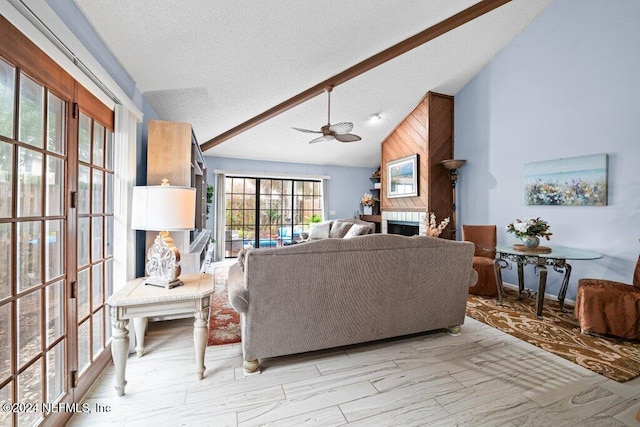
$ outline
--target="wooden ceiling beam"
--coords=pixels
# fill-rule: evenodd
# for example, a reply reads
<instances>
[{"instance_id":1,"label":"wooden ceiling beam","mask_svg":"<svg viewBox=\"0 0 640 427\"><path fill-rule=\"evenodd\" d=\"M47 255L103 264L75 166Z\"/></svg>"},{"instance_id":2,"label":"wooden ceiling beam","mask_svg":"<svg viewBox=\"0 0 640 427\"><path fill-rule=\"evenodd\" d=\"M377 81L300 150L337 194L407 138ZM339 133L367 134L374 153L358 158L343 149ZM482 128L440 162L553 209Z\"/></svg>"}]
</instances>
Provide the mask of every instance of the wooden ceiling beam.
<instances>
[{"instance_id":1,"label":"wooden ceiling beam","mask_svg":"<svg viewBox=\"0 0 640 427\"><path fill-rule=\"evenodd\" d=\"M466 9L383 51L304 91L209 140L201 144L202 151L206 151L239 134L284 112L325 92L328 87L335 87L395 58L438 37L511 1L512 0L483 0Z\"/></svg>"}]
</instances>

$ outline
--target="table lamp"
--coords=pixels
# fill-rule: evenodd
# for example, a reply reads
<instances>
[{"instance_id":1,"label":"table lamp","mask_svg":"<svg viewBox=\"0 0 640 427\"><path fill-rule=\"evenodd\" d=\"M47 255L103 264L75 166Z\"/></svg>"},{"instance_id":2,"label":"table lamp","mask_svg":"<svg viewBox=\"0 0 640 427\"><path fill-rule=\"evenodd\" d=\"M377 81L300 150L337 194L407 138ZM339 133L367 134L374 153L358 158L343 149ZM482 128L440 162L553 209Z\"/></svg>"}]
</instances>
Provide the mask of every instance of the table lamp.
<instances>
[{"instance_id":1,"label":"table lamp","mask_svg":"<svg viewBox=\"0 0 640 427\"><path fill-rule=\"evenodd\" d=\"M190 187L172 186L164 178L160 186L138 186L133 188L132 217L132 229L141 230L159 231L152 246L147 251L145 270L147 277L144 284L164 287L170 289L184 284L179 278L181 271L180 262L180 254L168 232L171 231L192 230L195 226L195 210L196 190Z\"/></svg>"}]
</instances>

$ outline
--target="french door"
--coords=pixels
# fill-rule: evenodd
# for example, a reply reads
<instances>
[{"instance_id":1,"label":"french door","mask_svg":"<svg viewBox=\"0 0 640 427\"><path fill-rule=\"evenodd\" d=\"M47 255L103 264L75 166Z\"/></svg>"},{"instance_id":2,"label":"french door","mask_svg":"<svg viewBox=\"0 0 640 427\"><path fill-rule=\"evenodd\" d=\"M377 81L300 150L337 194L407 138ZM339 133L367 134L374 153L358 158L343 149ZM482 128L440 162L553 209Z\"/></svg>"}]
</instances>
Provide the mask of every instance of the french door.
<instances>
[{"instance_id":1,"label":"french door","mask_svg":"<svg viewBox=\"0 0 640 427\"><path fill-rule=\"evenodd\" d=\"M112 291L113 195L113 113L71 79L0 16L1 32L13 38L0 51L0 402L28 405L52 404L75 401L78 388L86 389L95 375L96 362L103 354L109 338L104 301ZM0 411L0 426L34 425L61 415L47 413L46 408L37 405L38 411Z\"/></svg>"},{"instance_id":2,"label":"french door","mask_svg":"<svg viewBox=\"0 0 640 427\"><path fill-rule=\"evenodd\" d=\"M225 256L230 257L236 256L244 246L263 247L270 247L290 244L301 238L301 234L309 229L310 223L322 219L322 181L306 180L236 177L226 177L225 199Z\"/></svg>"}]
</instances>

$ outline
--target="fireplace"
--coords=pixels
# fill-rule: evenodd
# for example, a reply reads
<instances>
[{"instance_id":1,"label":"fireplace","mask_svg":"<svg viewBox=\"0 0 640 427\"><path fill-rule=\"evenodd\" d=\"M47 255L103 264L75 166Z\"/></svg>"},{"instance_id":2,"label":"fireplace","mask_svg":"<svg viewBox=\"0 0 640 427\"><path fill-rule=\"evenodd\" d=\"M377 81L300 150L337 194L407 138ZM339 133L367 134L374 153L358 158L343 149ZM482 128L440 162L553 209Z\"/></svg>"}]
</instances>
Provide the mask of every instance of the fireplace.
<instances>
[{"instance_id":1,"label":"fireplace","mask_svg":"<svg viewBox=\"0 0 640 427\"><path fill-rule=\"evenodd\" d=\"M381 230L382 233L391 234L397 234L411 236L418 234L419 235L424 235L425 231L424 216L424 212L408 211L383 211L382 213Z\"/></svg>"},{"instance_id":2,"label":"fireplace","mask_svg":"<svg viewBox=\"0 0 640 427\"><path fill-rule=\"evenodd\" d=\"M419 234L419 223L410 221L387 221L387 234L396 234L406 236L413 236Z\"/></svg>"}]
</instances>

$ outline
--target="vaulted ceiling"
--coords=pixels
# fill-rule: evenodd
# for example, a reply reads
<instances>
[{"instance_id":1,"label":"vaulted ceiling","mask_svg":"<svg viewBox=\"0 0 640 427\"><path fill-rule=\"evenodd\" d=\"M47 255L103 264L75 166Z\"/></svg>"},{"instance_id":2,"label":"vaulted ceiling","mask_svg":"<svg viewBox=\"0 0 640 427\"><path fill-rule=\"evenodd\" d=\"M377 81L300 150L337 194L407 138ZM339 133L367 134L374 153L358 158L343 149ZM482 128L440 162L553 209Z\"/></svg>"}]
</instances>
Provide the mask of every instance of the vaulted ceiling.
<instances>
[{"instance_id":1,"label":"vaulted ceiling","mask_svg":"<svg viewBox=\"0 0 640 427\"><path fill-rule=\"evenodd\" d=\"M378 166L380 159L380 143L415 106L428 91L454 95L531 22L553 0L513 0L366 72L353 74L333 88L331 100L331 122L354 122L353 132L363 139L355 143L328 142L308 144L316 135L294 131L292 127L318 129L327 122L327 97L320 86L373 56L480 3L497 3L493 0L478 1L468 0L280 0L272 2L241 0L237 1L207 0L158 1L138 0L99 2L92 0L73 0L99 35L128 72L161 119L191 123L199 142L206 148L205 155L278 161L368 167ZM369 120L374 113L381 117L378 121Z\"/></svg>"}]
</instances>

